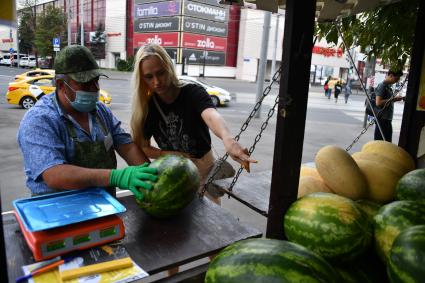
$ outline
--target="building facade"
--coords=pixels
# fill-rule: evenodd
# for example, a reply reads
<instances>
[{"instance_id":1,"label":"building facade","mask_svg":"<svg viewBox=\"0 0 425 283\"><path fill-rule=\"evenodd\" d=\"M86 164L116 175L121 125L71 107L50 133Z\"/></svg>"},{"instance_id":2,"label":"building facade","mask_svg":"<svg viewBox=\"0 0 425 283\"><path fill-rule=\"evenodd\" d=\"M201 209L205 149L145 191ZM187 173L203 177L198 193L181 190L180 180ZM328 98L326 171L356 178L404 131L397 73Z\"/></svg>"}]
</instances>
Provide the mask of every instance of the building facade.
<instances>
[{"instance_id":1,"label":"building facade","mask_svg":"<svg viewBox=\"0 0 425 283\"><path fill-rule=\"evenodd\" d=\"M103 32L105 40L104 53L98 59L100 66L106 68L115 68L119 59L125 60L133 56L141 46L147 43L157 43L164 47L176 65L177 73L193 76L231 77L249 81L256 81L258 70L265 11L246 8L242 9L235 5L219 5L217 0L55 0L35 6L37 14L42 13L48 4L62 8L69 18L72 44L81 44L81 22L84 26L84 45L90 47L94 34L98 31ZM313 48L311 76L312 83L319 83L327 76L346 78L349 73L350 65L346 55L338 48L329 46L325 41L318 41ZM280 67L282 53L284 22L285 22L284 11L279 11L279 14L272 14L269 33L265 78L269 79L273 76L272 72ZM8 31L0 31L0 48L4 53L14 44L16 50L16 31L12 32L12 38L9 37L10 27Z\"/></svg>"}]
</instances>

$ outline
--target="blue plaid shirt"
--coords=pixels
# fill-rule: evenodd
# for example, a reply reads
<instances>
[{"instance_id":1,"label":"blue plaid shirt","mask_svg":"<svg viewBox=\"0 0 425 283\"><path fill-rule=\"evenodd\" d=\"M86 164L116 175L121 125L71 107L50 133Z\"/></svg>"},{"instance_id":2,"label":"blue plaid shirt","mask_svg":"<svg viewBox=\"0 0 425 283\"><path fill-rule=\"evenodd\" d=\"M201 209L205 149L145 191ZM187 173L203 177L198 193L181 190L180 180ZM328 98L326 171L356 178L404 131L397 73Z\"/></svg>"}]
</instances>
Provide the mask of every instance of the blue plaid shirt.
<instances>
[{"instance_id":1,"label":"blue plaid shirt","mask_svg":"<svg viewBox=\"0 0 425 283\"><path fill-rule=\"evenodd\" d=\"M46 170L56 165L65 164L70 164L75 154L73 141L66 126L66 119L68 119L73 123L77 137L79 141L103 141L105 137L102 127L96 120L95 115L91 113L89 115L91 130L90 135L64 113L54 98L55 93L52 94L46 95L33 106L24 116L18 129L17 140L23 155L24 161L24 169L27 177L26 184L33 194L43 194L57 192L47 186L42 177L42 173ZM113 137L113 143L115 148L122 144L127 144L132 142L131 136L121 128L121 123L104 104L98 102L96 111L99 117Z\"/></svg>"}]
</instances>

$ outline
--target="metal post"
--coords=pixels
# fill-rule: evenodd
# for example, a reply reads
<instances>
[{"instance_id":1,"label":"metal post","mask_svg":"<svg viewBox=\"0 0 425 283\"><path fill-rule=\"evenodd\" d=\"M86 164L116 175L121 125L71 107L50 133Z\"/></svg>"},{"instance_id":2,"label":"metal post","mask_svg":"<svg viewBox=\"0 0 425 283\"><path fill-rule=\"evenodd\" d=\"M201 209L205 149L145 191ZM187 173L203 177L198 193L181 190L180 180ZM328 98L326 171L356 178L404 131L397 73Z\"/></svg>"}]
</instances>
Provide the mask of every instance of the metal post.
<instances>
[{"instance_id":1,"label":"metal post","mask_svg":"<svg viewBox=\"0 0 425 283\"><path fill-rule=\"evenodd\" d=\"M279 95L273 164L266 237L268 238L283 239L284 235L283 224L284 216L288 208L297 198L298 185L301 163L305 129L310 72L316 4L316 0L286 0L286 6L282 60L283 64Z\"/></svg>"},{"instance_id":2,"label":"metal post","mask_svg":"<svg viewBox=\"0 0 425 283\"><path fill-rule=\"evenodd\" d=\"M81 15L80 19L81 29L81 45L84 46L84 0L80 0L81 2Z\"/></svg>"},{"instance_id":3,"label":"metal post","mask_svg":"<svg viewBox=\"0 0 425 283\"><path fill-rule=\"evenodd\" d=\"M271 77L273 76L275 72L276 62L276 55L278 43L279 19L280 14L276 14L275 34L274 40L274 44L272 60L271 73Z\"/></svg>"},{"instance_id":4,"label":"metal post","mask_svg":"<svg viewBox=\"0 0 425 283\"><path fill-rule=\"evenodd\" d=\"M71 13L70 0L67 0L67 36L68 46L72 45L71 44L71 21L72 17Z\"/></svg>"},{"instance_id":5,"label":"metal post","mask_svg":"<svg viewBox=\"0 0 425 283\"><path fill-rule=\"evenodd\" d=\"M258 72L257 79L257 86L256 101L259 101L261 99L263 90L264 83L265 71L267 60L268 43L271 18L271 12L266 11L265 14L263 27L263 31L261 49ZM257 111L255 115L255 118L260 118L261 114L261 106L260 106Z\"/></svg>"}]
</instances>

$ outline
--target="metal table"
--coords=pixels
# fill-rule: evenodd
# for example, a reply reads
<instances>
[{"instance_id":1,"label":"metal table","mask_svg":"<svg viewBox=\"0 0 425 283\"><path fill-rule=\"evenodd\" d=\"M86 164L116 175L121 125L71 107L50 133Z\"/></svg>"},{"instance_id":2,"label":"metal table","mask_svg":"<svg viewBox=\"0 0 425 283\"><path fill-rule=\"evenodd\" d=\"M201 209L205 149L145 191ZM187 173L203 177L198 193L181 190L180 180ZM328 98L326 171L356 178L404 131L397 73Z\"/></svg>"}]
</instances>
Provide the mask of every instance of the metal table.
<instances>
[{"instance_id":1,"label":"metal table","mask_svg":"<svg viewBox=\"0 0 425 283\"><path fill-rule=\"evenodd\" d=\"M121 215L125 225L126 233L123 243L132 259L151 275L175 267L212 255L234 242L244 239L255 237L261 237L262 233L258 230L240 222L232 215L217 205L206 199L201 200L197 198L178 215L170 219L156 219L149 216L137 206L133 196L128 196L118 199L128 210ZM34 262L32 254L27 246L14 215L11 213L3 215L3 228L4 228L9 281L14 282L17 277L24 275L20 267Z\"/></svg>"}]
</instances>

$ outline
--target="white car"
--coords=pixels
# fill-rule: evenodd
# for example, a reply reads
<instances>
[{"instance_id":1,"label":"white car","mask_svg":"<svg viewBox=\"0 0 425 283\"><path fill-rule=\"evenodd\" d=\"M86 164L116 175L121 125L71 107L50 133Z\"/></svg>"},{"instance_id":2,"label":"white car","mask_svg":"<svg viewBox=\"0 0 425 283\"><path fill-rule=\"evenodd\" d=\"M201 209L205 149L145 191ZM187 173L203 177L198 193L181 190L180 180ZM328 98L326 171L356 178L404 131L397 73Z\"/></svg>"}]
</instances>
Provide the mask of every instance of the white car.
<instances>
[{"instance_id":1,"label":"white car","mask_svg":"<svg viewBox=\"0 0 425 283\"><path fill-rule=\"evenodd\" d=\"M19 62L19 66L24 68L27 67L28 67L28 63L29 59L28 57L24 57L20 58Z\"/></svg>"},{"instance_id":2,"label":"white car","mask_svg":"<svg viewBox=\"0 0 425 283\"><path fill-rule=\"evenodd\" d=\"M193 83L198 85L202 87L207 91L211 98L213 102L214 106L219 107L217 106L222 106L226 105L231 101L232 95L231 93L226 90L219 87L215 86L209 84L204 81L200 81L193 77L187 76L178 76L178 79L187 82Z\"/></svg>"}]
</instances>

